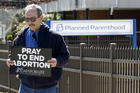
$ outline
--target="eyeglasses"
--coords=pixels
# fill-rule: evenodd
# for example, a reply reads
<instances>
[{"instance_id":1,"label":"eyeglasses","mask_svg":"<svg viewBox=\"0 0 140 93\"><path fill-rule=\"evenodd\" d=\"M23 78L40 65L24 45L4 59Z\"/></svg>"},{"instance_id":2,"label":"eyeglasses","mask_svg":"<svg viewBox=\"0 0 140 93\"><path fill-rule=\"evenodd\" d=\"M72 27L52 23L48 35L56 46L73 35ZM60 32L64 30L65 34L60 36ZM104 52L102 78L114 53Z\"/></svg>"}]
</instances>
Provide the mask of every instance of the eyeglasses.
<instances>
[{"instance_id":1,"label":"eyeglasses","mask_svg":"<svg viewBox=\"0 0 140 93\"><path fill-rule=\"evenodd\" d=\"M37 18L33 17L29 18L25 18L26 22L32 21L30 22L35 22Z\"/></svg>"}]
</instances>

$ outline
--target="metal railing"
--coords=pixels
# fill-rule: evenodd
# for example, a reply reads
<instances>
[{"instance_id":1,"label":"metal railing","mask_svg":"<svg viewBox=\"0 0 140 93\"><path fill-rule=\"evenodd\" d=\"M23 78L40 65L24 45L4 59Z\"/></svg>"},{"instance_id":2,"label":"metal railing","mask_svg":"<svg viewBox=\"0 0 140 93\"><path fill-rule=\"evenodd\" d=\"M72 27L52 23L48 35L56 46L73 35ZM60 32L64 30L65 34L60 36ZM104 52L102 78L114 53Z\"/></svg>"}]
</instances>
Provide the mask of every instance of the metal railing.
<instances>
[{"instance_id":1,"label":"metal railing","mask_svg":"<svg viewBox=\"0 0 140 93\"><path fill-rule=\"evenodd\" d=\"M60 87L60 93L140 93L140 67L140 61L139 59L140 57L139 52L140 54L139 48L134 49L130 47L131 48L121 47L116 47L116 45L111 43L110 47L84 47L69 47L72 56L71 56L69 64L64 68L64 71L62 79L60 82L59 89Z\"/></svg>"},{"instance_id":2,"label":"metal railing","mask_svg":"<svg viewBox=\"0 0 140 93\"><path fill-rule=\"evenodd\" d=\"M80 47L74 47L70 46L68 47L70 51L71 55L69 62L69 64L65 66L63 74L62 79L59 84L59 93L140 93L140 66L140 48L136 48L134 49L131 47L118 47L114 44L111 44L110 47L88 47L87 45L81 44ZM16 84L11 82L11 86L15 86L13 85ZM2 61L1 64L4 68L4 64ZM13 79L14 81L16 80L17 81L14 77ZM3 52L5 51L0 51Z\"/></svg>"}]
</instances>

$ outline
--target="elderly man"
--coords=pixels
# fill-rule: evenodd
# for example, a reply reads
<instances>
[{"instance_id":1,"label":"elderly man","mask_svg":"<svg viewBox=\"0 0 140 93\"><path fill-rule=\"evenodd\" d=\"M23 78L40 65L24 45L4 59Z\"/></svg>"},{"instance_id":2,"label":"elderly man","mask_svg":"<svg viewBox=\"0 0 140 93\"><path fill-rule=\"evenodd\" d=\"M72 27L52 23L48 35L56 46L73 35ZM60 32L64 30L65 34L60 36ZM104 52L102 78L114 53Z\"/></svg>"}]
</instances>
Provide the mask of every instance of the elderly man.
<instances>
[{"instance_id":1,"label":"elderly man","mask_svg":"<svg viewBox=\"0 0 140 93\"><path fill-rule=\"evenodd\" d=\"M49 30L48 26L42 23L43 16L42 13L42 9L40 6L33 4L29 5L25 8L25 17L26 21L29 26L23 30L21 30L19 34L15 40L14 41L14 46L20 46L38 48L52 48L52 58L46 62L51 65L52 69L52 73L51 77L46 77L32 76L20 74L19 77L19 78L21 82L20 86L19 93L58 93L57 90L57 84L61 77L62 73L62 67L68 62L69 56L69 52L63 39L60 35L53 32ZM12 65L14 63L10 60L7 61L8 66Z\"/></svg>"}]
</instances>

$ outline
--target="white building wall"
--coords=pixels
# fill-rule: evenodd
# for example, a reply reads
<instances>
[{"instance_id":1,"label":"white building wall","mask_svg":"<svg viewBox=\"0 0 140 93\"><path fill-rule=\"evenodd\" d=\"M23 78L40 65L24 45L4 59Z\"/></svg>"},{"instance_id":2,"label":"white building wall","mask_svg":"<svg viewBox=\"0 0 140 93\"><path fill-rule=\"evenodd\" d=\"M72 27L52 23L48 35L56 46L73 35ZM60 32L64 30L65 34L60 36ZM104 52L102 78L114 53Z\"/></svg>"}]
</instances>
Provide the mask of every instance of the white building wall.
<instances>
[{"instance_id":1,"label":"white building wall","mask_svg":"<svg viewBox=\"0 0 140 93\"><path fill-rule=\"evenodd\" d=\"M133 8L131 9L135 8L139 8L140 10L140 0L86 0L86 7L84 8L94 9L98 9L96 10L101 9L107 9L113 6L117 6L117 8L121 9L124 8L126 9ZM82 1L84 0L80 0L78 1Z\"/></svg>"},{"instance_id":2,"label":"white building wall","mask_svg":"<svg viewBox=\"0 0 140 93\"><path fill-rule=\"evenodd\" d=\"M78 3L76 7L76 0L57 0L59 1L54 1L47 3L43 4L45 5L47 9L43 9L47 12L64 11L81 10L83 10L87 8L94 10L105 10L111 8L112 6L117 8L118 9L140 9L140 0L78 0Z\"/></svg>"},{"instance_id":3,"label":"white building wall","mask_svg":"<svg viewBox=\"0 0 140 93\"><path fill-rule=\"evenodd\" d=\"M140 0L119 0L118 3L118 7L121 8L136 8L140 9Z\"/></svg>"}]
</instances>

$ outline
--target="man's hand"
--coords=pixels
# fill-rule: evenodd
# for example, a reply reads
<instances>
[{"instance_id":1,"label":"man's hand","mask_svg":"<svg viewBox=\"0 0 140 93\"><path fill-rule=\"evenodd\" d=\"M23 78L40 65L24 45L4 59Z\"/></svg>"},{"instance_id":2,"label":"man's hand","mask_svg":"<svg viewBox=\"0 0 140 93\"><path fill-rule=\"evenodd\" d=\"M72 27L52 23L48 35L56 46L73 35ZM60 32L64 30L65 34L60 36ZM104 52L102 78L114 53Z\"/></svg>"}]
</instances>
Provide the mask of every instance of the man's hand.
<instances>
[{"instance_id":1,"label":"man's hand","mask_svg":"<svg viewBox=\"0 0 140 93\"><path fill-rule=\"evenodd\" d=\"M46 62L52 66L50 67L56 67L57 63L57 62L56 58L52 58Z\"/></svg>"},{"instance_id":2,"label":"man's hand","mask_svg":"<svg viewBox=\"0 0 140 93\"><path fill-rule=\"evenodd\" d=\"M13 61L12 62L9 58L7 61L7 66L9 67L14 64Z\"/></svg>"}]
</instances>

